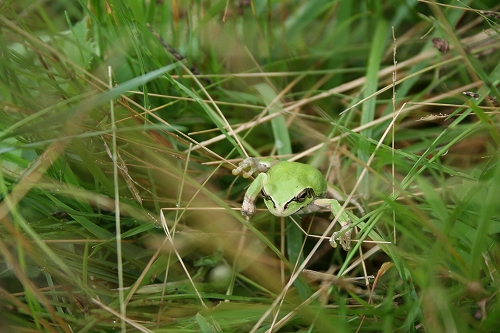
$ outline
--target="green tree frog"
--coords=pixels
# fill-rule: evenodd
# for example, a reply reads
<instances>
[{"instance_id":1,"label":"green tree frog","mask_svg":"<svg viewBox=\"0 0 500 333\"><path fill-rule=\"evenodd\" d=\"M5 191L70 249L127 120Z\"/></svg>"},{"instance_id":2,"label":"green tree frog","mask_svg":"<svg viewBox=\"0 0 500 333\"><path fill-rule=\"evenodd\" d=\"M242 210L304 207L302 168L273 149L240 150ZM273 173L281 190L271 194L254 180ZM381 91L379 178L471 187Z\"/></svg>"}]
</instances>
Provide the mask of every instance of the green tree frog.
<instances>
[{"instance_id":1,"label":"green tree frog","mask_svg":"<svg viewBox=\"0 0 500 333\"><path fill-rule=\"evenodd\" d=\"M341 230L332 234L330 244L334 247L338 246L335 240L339 240L344 250L349 251L351 239L351 222L347 214L342 210L338 200L325 198L327 190L327 184L321 172L316 168L310 165L297 162L279 161L273 158L246 158L232 172L235 176L241 173L244 178L250 177L255 171L259 173L247 190L243 200L241 212L247 219L255 213L255 201L260 192L268 209L275 216L285 217L294 214L306 214L318 211L325 208L330 210L333 214L337 215L341 212L338 220L341 225ZM245 168L250 168L245 172Z\"/></svg>"}]
</instances>

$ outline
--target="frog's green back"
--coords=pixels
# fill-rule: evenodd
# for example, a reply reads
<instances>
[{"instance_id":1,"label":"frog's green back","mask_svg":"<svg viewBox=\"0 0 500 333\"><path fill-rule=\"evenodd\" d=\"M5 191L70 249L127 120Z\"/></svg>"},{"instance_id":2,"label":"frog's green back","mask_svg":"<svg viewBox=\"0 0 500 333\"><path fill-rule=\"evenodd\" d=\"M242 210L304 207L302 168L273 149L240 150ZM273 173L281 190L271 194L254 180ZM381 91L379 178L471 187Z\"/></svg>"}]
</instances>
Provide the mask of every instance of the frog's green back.
<instances>
[{"instance_id":1,"label":"frog's green back","mask_svg":"<svg viewBox=\"0 0 500 333\"><path fill-rule=\"evenodd\" d=\"M289 195L295 195L303 189L306 188L313 188L316 197L321 197L326 193L327 185L323 175L318 169L311 165L297 162L282 161L271 167L271 168L268 172L270 182L268 185L279 188L281 192L286 193Z\"/></svg>"}]
</instances>

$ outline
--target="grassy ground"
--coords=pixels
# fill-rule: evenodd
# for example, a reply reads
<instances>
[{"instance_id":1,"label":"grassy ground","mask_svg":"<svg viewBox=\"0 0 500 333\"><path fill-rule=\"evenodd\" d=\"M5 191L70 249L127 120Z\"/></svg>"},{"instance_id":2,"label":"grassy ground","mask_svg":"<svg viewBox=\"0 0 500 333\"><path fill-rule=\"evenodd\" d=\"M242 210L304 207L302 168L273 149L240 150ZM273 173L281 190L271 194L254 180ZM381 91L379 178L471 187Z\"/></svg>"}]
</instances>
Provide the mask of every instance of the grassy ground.
<instances>
[{"instance_id":1,"label":"grassy ground","mask_svg":"<svg viewBox=\"0 0 500 333\"><path fill-rule=\"evenodd\" d=\"M496 1L448 1L449 5L423 1L243 1L124 1L5 1L0 4L0 152L1 156L0 207L0 329L8 332L500 332L500 171L499 156L500 138L498 109L500 70L499 8ZM231 175L232 168L246 156L270 156L310 163L320 169L334 191L342 194L355 224L355 241L350 252L332 248L326 239L337 226L327 212L285 219L272 216L259 199L258 213L247 222L238 211L249 180Z\"/></svg>"}]
</instances>

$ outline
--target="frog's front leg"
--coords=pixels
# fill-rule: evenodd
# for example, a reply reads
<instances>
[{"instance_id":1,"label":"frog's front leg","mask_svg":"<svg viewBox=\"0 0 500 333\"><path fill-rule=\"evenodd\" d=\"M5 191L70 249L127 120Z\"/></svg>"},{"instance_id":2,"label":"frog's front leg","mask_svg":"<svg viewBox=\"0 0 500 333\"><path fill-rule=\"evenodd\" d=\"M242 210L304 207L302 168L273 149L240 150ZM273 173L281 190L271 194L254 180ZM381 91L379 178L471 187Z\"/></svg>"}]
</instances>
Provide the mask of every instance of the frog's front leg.
<instances>
[{"instance_id":1,"label":"frog's front leg","mask_svg":"<svg viewBox=\"0 0 500 333\"><path fill-rule=\"evenodd\" d=\"M255 179L249 187L246 192L243 201L242 205L241 210L242 215L248 218L255 214L256 207L255 202L264 185L267 180L267 173L260 173Z\"/></svg>"},{"instance_id":2,"label":"frog's front leg","mask_svg":"<svg viewBox=\"0 0 500 333\"><path fill-rule=\"evenodd\" d=\"M347 251L350 249L351 237L351 222L346 212L342 210L342 207L337 200L333 199L317 199L312 202L313 205L329 209L336 216L338 216L338 221L342 228L338 231L333 233L330 239L331 246L335 248L337 245L336 240L339 240L344 250Z\"/></svg>"}]
</instances>

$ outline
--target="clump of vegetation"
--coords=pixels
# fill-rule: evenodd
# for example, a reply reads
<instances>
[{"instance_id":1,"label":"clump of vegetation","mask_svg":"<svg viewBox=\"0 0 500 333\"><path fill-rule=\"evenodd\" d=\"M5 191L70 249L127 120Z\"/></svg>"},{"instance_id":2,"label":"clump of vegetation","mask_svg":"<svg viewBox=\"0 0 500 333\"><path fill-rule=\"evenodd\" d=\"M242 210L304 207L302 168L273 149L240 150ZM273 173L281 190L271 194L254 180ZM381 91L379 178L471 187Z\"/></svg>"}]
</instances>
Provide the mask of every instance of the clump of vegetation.
<instances>
[{"instance_id":1,"label":"clump of vegetation","mask_svg":"<svg viewBox=\"0 0 500 333\"><path fill-rule=\"evenodd\" d=\"M424 1L349 2L345 1L200 1L19 1L7 0L0 4L0 139L0 254L1 329L19 332L349 332L497 332L500 309L500 239L499 88L499 9L496 1L441 4ZM260 200L251 221L240 215L241 200L250 181L230 172L246 156L269 156L312 164L324 174L332 194L342 197L355 226L352 250L332 249L327 239L338 226L328 212L282 218L271 215Z\"/></svg>"}]
</instances>

